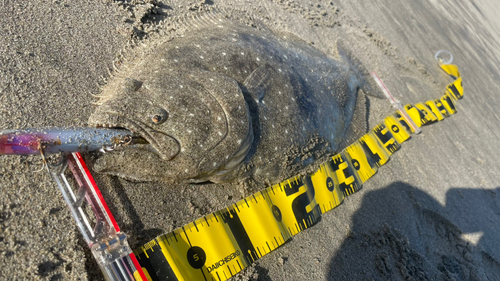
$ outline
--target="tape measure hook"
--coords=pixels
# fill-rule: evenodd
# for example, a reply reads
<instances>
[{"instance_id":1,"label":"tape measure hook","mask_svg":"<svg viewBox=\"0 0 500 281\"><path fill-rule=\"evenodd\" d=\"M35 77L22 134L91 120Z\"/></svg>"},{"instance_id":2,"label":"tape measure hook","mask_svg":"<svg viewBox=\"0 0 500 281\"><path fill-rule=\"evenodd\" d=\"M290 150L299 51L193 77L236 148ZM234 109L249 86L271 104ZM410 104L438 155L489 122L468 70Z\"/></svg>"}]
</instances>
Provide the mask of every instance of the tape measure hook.
<instances>
[{"instance_id":1,"label":"tape measure hook","mask_svg":"<svg viewBox=\"0 0 500 281\"><path fill-rule=\"evenodd\" d=\"M453 60L453 55L449 52L445 50L440 50L435 54L435 58L439 63L444 64L451 64ZM449 55L449 60L445 62L441 55L443 53L445 53Z\"/></svg>"}]
</instances>

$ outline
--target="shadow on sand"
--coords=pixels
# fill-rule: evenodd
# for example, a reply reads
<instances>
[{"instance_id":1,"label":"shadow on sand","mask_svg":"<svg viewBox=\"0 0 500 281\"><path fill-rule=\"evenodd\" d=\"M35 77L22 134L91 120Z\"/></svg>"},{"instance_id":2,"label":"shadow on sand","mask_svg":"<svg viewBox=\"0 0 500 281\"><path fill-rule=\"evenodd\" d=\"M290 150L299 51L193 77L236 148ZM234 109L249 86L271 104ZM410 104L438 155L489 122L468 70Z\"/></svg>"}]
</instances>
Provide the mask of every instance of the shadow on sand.
<instances>
[{"instance_id":1,"label":"shadow on sand","mask_svg":"<svg viewBox=\"0 0 500 281\"><path fill-rule=\"evenodd\" d=\"M353 216L352 235L344 241L336 255L331 260L327 280L500 280L500 188L493 189L467 188L453 188L446 193L446 202L444 206L427 194L412 186L401 182L396 182L381 190L368 192L363 200L362 207Z\"/></svg>"}]
</instances>

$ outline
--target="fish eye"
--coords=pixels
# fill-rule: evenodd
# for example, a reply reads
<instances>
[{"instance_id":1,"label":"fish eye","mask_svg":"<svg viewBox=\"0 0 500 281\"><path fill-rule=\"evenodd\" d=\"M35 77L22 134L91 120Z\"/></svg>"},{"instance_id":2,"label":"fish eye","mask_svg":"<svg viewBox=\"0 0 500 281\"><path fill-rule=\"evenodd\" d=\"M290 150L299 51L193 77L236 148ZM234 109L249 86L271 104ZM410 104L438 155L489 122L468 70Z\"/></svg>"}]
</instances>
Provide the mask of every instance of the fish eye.
<instances>
[{"instance_id":1,"label":"fish eye","mask_svg":"<svg viewBox=\"0 0 500 281\"><path fill-rule=\"evenodd\" d=\"M168 113L163 109L158 109L150 115L151 117L151 121L152 123L157 125L162 123L166 121L168 117Z\"/></svg>"}]
</instances>

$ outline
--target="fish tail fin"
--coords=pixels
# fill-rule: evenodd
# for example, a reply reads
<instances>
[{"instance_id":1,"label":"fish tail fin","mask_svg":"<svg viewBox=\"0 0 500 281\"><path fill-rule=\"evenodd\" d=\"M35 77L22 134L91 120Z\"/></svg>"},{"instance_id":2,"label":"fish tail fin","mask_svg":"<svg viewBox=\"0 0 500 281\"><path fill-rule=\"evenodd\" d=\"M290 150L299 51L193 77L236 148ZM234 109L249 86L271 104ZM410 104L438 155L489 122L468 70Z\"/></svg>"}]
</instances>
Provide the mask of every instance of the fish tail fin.
<instances>
[{"instance_id":1,"label":"fish tail fin","mask_svg":"<svg viewBox=\"0 0 500 281\"><path fill-rule=\"evenodd\" d=\"M369 110L370 104L369 100L366 95L362 91L358 91L356 99L356 103L354 109L351 121L348 126L345 133L344 138L340 144L338 148L342 149L348 146L353 143L368 132L369 128Z\"/></svg>"},{"instance_id":2,"label":"fish tail fin","mask_svg":"<svg viewBox=\"0 0 500 281\"><path fill-rule=\"evenodd\" d=\"M339 40L337 42L337 50L338 56L346 62L351 70L355 75L359 83L360 88L366 95L371 96L377 98L385 98L384 94L381 91L374 80L371 76L368 70L346 45L346 43Z\"/></svg>"}]
</instances>

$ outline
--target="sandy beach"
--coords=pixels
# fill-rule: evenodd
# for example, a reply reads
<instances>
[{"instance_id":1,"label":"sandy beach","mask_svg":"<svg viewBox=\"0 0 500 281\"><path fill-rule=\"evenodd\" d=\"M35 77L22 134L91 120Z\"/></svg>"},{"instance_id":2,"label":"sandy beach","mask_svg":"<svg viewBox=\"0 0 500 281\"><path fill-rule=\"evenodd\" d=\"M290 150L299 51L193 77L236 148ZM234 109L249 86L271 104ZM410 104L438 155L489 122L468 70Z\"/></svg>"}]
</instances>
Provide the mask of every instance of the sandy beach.
<instances>
[{"instance_id":1,"label":"sandy beach","mask_svg":"<svg viewBox=\"0 0 500 281\"><path fill-rule=\"evenodd\" d=\"M376 72L395 96L405 104L427 101L442 96L446 85L452 81L437 65L434 55L439 49L451 52L463 78L464 98L457 103L458 113L445 120L423 128L421 134L415 135L355 194L347 198L342 205L323 215L320 222L299 234L286 244L262 258L233 278L241 280L500 280L500 143L499 114L496 108L500 101L500 18L500 4L493 0L437 1L341 0L185 1L175 0L23 1L3 0L0 4L0 130L56 126L86 126L90 115L95 109L100 87L105 84L114 60L132 39L145 44L160 36L175 38L189 32L178 19L215 8L231 19L253 26L263 26L294 34L329 56L335 56L337 39L346 40L351 51L368 69ZM1 156L0 161L0 280L104 280L56 185L45 171L37 172L41 167L41 158L36 156ZM171 231L207 214L222 209L259 190L256 186L241 183L219 184L171 184L151 182L131 182L118 177L95 174L96 181L123 231L128 234L131 247L136 248L160 235ZM369 126L373 127L394 110L386 100L375 100L370 105ZM88 164L92 164L93 156L87 156Z\"/></svg>"}]
</instances>

